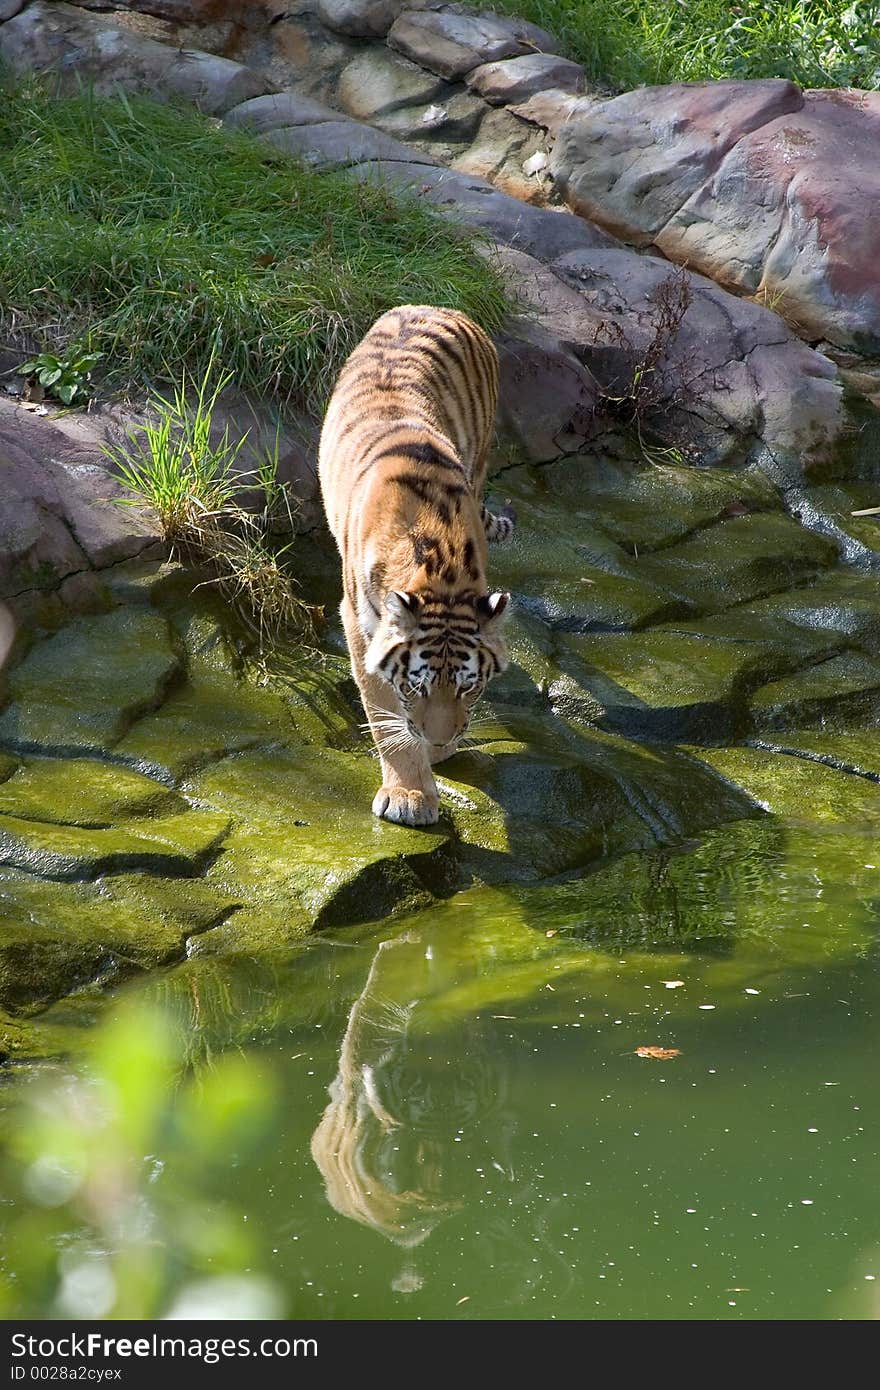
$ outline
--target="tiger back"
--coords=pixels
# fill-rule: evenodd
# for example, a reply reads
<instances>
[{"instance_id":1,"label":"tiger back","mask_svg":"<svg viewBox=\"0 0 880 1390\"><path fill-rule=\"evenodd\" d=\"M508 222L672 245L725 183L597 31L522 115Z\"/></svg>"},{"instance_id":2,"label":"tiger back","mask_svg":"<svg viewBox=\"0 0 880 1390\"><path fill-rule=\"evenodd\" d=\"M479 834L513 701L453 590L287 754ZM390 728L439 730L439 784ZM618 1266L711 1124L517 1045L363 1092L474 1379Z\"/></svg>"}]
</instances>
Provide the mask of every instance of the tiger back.
<instances>
[{"instance_id":1,"label":"tiger back","mask_svg":"<svg viewBox=\"0 0 880 1390\"><path fill-rule=\"evenodd\" d=\"M319 474L326 516L341 555L344 594L341 611L354 673L381 761L382 784L373 802L374 813L404 824L430 824L438 819L439 798L430 765L452 755L467 727L473 707L489 680L508 664L500 625L510 595L490 591L486 579L487 541L505 538L513 529L512 515L492 517L481 501L498 397L498 359L489 337L460 311L404 305L387 312L373 325L342 368L326 413L319 450Z\"/></svg>"}]
</instances>

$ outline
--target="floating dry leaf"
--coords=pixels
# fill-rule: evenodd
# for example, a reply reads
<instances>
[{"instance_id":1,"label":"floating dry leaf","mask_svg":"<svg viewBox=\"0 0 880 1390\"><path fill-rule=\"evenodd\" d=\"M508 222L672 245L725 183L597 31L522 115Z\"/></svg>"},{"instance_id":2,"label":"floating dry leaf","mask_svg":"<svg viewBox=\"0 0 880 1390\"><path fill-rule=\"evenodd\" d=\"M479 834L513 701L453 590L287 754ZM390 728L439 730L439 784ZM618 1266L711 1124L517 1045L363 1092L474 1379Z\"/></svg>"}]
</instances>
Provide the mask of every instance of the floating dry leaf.
<instances>
[{"instance_id":1,"label":"floating dry leaf","mask_svg":"<svg viewBox=\"0 0 880 1390\"><path fill-rule=\"evenodd\" d=\"M681 980L664 980L660 982L668 989L677 989L675 988L683 987L685 982Z\"/></svg>"},{"instance_id":2,"label":"floating dry leaf","mask_svg":"<svg viewBox=\"0 0 880 1390\"><path fill-rule=\"evenodd\" d=\"M458 1300L456 1306L460 1306L470 1300L470 1296L464 1296Z\"/></svg>"},{"instance_id":3,"label":"floating dry leaf","mask_svg":"<svg viewBox=\"0 0 880 1390\"><path fill-rule=\"evenodd\" d=\"M680 1049L674 1048L665 1048L657 1046L642 1046L635 1049L635 1055L644 1058L648 1058L658 1060L668 1060L681 1055Z\"/></svg>"}]
</instances>

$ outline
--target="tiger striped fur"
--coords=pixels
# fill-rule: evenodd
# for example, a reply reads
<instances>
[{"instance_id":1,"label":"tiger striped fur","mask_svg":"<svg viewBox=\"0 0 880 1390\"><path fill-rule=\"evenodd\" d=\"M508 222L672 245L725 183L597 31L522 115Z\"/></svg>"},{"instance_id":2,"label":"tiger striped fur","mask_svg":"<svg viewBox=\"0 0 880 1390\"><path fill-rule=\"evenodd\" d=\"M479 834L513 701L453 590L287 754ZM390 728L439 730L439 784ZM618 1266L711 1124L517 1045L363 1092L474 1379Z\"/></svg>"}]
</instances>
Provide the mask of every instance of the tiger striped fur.
<instances>
[{"instance_id":1,"label":"tiger striped fur","mask_svg":"<svg viewBox=\"0 0 880 1390\"><path fill-rule=\"evenodd\" d=\"M493 432L498 390L498 360L490 339L462 313L440 308L404 305L387 312L374 324L343 366L327 410L319 447L319 474L327 520L341 554L344 592L341 612L354 674L381 762L382 784L371 806L376 815L407 825L432 824L439 818L439 797L430 766L453 754L487 681L508 665L500 624L510 596L503 592L490 593L485 576L488 540L505 539L513 529L513 516L493 516L482 504L487 458Z\"/></svg>"}]
</instances>

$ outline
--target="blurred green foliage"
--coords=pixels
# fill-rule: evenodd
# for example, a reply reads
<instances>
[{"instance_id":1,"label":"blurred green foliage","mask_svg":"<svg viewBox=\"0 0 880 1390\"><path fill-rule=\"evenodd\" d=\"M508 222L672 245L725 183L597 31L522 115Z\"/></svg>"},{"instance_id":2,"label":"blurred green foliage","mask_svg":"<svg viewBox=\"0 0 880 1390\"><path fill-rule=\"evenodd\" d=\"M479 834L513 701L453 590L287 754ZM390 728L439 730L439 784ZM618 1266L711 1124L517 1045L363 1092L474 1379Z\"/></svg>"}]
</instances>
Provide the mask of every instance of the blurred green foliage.
<instances>
[{"instance_id":1,"label":"blurred green foliage","mask_svg":"<svg viewBox=\"0 0 880 1390\"><path fill-rule=\"evenodd\" d=\"M5 1134L0 1161L4 1181L3 1254L0 1266L0 1317L153 1318L175 1313L197 1316L280 1317L284 1310L280 1291L254 1271L259 1240L239 1210L217 1196L219 1174L246 1163L272 1128L277 1095L271 1073L234 1050L188 1074L184 1071L185 1037L162 1012L139 1001L126 1004L95 1033L86 1061L74 1071L53 1068L7 1095Z\"/></svg>"}]
</instances>

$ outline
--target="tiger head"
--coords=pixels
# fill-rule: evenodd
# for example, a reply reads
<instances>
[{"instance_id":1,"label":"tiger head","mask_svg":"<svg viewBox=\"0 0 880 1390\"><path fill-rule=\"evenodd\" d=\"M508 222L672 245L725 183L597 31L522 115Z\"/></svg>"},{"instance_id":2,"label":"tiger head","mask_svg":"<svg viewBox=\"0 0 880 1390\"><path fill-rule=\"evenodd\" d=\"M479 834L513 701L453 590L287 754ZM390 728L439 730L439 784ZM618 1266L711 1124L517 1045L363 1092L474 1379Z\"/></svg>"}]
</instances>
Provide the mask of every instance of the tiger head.
<instances>
[{"instance_id":1,"label":"tiger head","mask_svg":"<svg viewBox=\"0 0 880 1390\"><path fill-rule=\"evenodd\" d=\"M451 755L468 726L473 708L491 678L507 669L508 657L502 634L502 619L510 599L510 593L438 595L429 590L419 593L391 591L385 597L384 612L364 654L367 673L380 675L393 686L402 710L401 737L422 743L433 762Z\"/></svg>"}]
</instances>

